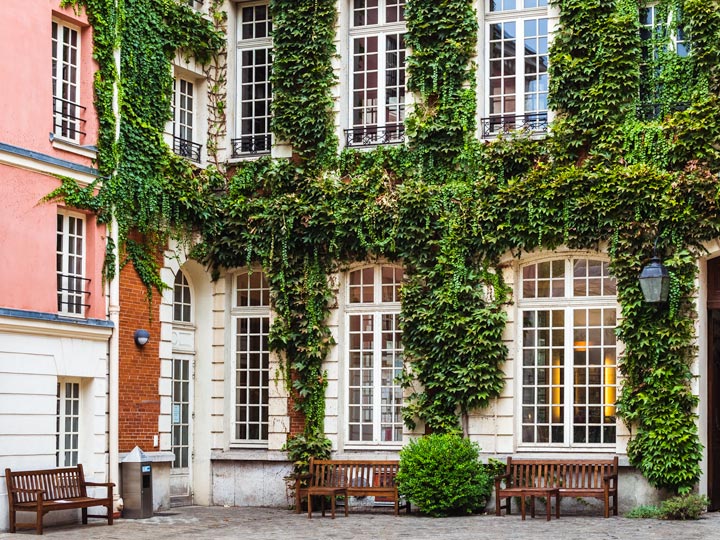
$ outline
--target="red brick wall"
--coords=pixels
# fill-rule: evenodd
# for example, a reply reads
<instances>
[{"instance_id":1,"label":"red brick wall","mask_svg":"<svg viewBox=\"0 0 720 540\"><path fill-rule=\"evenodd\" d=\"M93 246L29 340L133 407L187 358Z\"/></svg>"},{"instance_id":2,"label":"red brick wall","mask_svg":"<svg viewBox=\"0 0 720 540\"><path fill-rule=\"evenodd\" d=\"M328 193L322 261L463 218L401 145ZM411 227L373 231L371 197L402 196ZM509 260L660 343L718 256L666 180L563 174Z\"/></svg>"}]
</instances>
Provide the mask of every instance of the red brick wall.
<instances>
[{"instance_id":1,"label":"red brick wall","mask_svg":"<svg viewBox=\"0 0 720 540\"><path fill-rule=\"evenodd\" d=\"M159 353L160 333L159 308L161 295L153 289L152 307L148 304L145 288L133 266L129 264L122 269L120 276L119 391L119 452L129 452L137 445L144 451L159 450L153 446L153 437L158 434L158 418L160 411L159 385L160 369ZM150 341L143 347L138 347L134 341L134 332L138 329L146 329L150 334Z\"/></svg>"}]
</instances>

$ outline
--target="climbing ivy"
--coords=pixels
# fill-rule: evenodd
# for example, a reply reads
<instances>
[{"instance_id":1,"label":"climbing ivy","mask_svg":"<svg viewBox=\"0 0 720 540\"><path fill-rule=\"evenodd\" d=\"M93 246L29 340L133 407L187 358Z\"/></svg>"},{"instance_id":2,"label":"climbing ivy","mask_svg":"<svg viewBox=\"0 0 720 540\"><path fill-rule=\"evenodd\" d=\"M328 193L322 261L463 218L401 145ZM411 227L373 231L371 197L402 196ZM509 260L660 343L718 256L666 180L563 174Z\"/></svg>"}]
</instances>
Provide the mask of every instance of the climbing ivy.
<instances>
[{"instance_id":1,"label":"climbing ivy","mask_svg":"<svg viewBox=\"0 0 720 540\"><path fill-rule=\"evenodd\" d=\"M102 184L88 186L81 197L73 180L67 179L47 198L54 199L63 198L80 208L86 208L97 212L101 222L110 224L115 217L120 246L108 245L109 249L120 248L125 262L132 263L150 295L153 289L162 290L165 286L159 277L158 254L166 247L169 234L189 235L199 221L208 217L202 192L223 183L215 168L197 171L172 152L163 139L164 126L171 118L172 76L171 63L178 51L205 62L223 45L224 37L211 23L186 4L169 0L64 0L62 6L84 7L93 28L94 52L99 68L95 78L96 107L100 125L98 145L98 167L102 176ZM113 279L114 265L105 264L106 278ZM118 115L113 110L113 95L117 95ZM115 62L115 52L120 51L119 72ZM115 258L115 252L108 252L108 258ZM127 241L132 234L137 239Z\"/></svg>"},{"instance_id":2,"label":"climbing ivy","mask_svg":"<svg viewBox=\"0 0 720 540\"><path fill-rule=\"evenodd\" d=\"M624 377L617 410L632 431L627 455L653 485L686 492L698 481L701 451L690 367L695 357L695 278L703 243L720 235L717 201L720 142L719 94L720 15L715 2L664 0L656 3L658 28L642 40L636 0L555 0L561 18L550 52L550 102L555 113L550 136L540 142L520 133L483 143L475 139L476 100L473 59L478 29L473 0L407 1L408 86L416 101L406 120L407 145L337 154L333 109L336 2L328 0L273 1L273 131L277 141L293 145L293 160L265 158L239 164L225 178L213 169L199 173L168 154L160 135L169 110L169 59L180 46L203 60L222 48L207 21L168 1L124 0L114 12L110 1L74 0L87 7L96 30L96 54L102 65L96 86L101 117L100 167L107 176L96 198L65 183L57 195L107 217L114 211L122 231L138 231L140 243L125 246L137 266L154 271L134 250L160 246L170 232L196 227L203 239L193 253L217 275L225 269L260 264L269 277L275 317L269 346L280 355L295 406L305 415L305 431L289 443L294 456L327 447L323 430L326 377L322 365L334 343L327 323L336 291L328 276L355 262L373 260L400 261L407 272L402 291L402 323L408 395L404 418L411 427L420 419L430 431L466 431L468 414L491 403L502 392L506 349L503 338L512 291L503 281L502 256L559 248L608 251L622 315L617 333L625 348L619 366ZM656 241L673 278L668 306L653 307L643 303L637 278ZM109 100L114 83L121 87L120 139L115 142ZM681 13L691 55L680 59L671 45L680 20L673 13ZM109 60L117 46L123 51L119 76ZM177 28L178 21L207 30ZM219 69L217 100L223 102ZM221 27L225 17L216 13L212 18Z\"/></svg>"}]
</instances>

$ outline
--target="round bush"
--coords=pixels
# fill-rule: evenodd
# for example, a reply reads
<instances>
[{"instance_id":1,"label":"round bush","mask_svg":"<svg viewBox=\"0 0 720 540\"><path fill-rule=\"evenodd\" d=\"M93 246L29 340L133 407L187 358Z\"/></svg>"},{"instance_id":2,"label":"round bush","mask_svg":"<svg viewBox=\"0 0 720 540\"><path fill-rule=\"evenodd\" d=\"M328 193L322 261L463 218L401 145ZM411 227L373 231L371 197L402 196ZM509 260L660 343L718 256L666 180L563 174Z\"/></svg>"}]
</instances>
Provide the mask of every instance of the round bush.
<instances>
[{"instance_id":1,"label":"round bush","mask_svg":"<svg viewBox=\"0 0 720 540\"><path fill-rule=\"evenodd\" d=\"M473 513L484 509L492 490L493 479L490 473L479 459L479 445L457 435L447 434L433 434L411 442L400 452L400 466L397 478L399 492L419 508L421 512L436 517L441 516Z\"/></svg>"}]
</instances>

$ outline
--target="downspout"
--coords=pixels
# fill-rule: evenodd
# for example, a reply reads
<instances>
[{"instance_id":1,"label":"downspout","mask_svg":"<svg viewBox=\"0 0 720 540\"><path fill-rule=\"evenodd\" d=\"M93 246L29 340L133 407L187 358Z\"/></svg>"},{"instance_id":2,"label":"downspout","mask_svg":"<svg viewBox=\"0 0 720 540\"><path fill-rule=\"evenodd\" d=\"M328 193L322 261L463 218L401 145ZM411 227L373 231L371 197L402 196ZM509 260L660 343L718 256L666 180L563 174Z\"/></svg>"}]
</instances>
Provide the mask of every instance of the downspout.
<instances>
[{"instance_id":1,"label":"downspout","mask_svg":"<svg viewBox=\"0 0 720 540\"><path fill-rule=\"evenodd\" d=\"M117 513L122 507L122 501L119 494L119 336L120 326L119 281L119 264L117 254L114 263L114 276L109 285L109 317L113 325L113 332L110 339L109 350L109 373L108 377L109 409L109 482L115 483L113 508ZM117 251L118 227L114 215L110 225L111 229L110 234L114 246Z\"/></svg>"},{"instance_id":2,"label":"downspout","mask_svg":"<svg viewBox=\"0 0 720 540\"><path fill-rule=\"evenodd\" d=\"M113 507L114 513L118 513L122 508L123 504L119 491L119 379L119 358L120 348L119 343L120 321L120 269L118 252L119 248L118 224L113 208L110 235L115 251L113 277L109 284L109 317L113 325L113 332L110 339L109 350L109 367L108 382L109 404L109 477L108 481L115 483ZM116 76L113 86L112 108L115 121L115 144L119 142L120 132L119 85L121 64L120 59L120 47L114 50L114 57ZM115 0L114 5L116 12L118 8L118 0ZM117 174L117 163L113 174ZM119 25L115 30L119 32Z\"/></svg>"}]
</instances>

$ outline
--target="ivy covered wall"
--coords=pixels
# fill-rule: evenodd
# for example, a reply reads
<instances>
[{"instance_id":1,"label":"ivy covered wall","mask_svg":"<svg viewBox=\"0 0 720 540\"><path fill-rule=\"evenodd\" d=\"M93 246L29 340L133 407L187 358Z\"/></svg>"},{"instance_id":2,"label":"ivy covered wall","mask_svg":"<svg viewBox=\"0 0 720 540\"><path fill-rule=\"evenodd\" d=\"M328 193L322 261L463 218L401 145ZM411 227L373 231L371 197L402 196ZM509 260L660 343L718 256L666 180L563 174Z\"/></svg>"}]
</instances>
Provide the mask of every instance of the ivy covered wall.
<instances>
[{"instance_id":1,"label":"ivy covered wall","mask_svg":"<svg viewBox=\"0 0 720 540\"><path fill-rule=\"evenodd\" d=\"M123 242L120 251L129 255L148 287L162 287L143 255L180 230L202 232L194 255L217 272L259 262L269 275L277 319L271 331L271 347L280 353L307 424L293 455L306 450L327 451L323 431L325 381L322 363L333 344L327 325L331 295L328 274L351 262L381 257L402 262L407 274L402 303L403 336L407 368L406 384L414 387L405 409L407 424L421 420L434 431L457 431L469 411L485 407L502 392L506 307L513 298L498 269L500 256L553 248L594 249L607 244L622 313L618 334L626 346L620 369L624 376L618 410L633 432L628 457L653 485L686 492L699 480L701 451L690 368L696 357L694 286L703 242L718 236L719 94L720 11L716 3L697 0L661 0L657 5L662 23L649 44L641 42L637 1L557 0L561 21L550 52L552 135L540 142L520 133L485 143L475 138L477 92L473 63L479 20L470 0L407 0L408 86L418 102L406 121L408 144L363 152L339 150L332 126L335 1L323 0L270 1L274 23L273 128L277 137L294 144L295 160L265 158L241 164L226 178L213 168L198 172L171 155L159 136L168 114L169 62L175 47L182 47L202 61L223 46L215 30L184 7L169 1L123 0L75 0L88 8L96 33L98 107L103 121L99 166L108 176L96 198L66 183L56 196L116 218L123 232L138 230L142 243ZM671 299L666 310L644 304L636 279L657 238L661 255L672 274ZM681 58L672 51L673 13L680 13L691 54ZM113 84L120 88L120 136L116 138L109 101ZM119 75L109 60L116 49L123 51ZM644 101L660 104L658 115L645 115ZM221 27L222 15L209 18Z\"/></svg>"}]
</instances>

